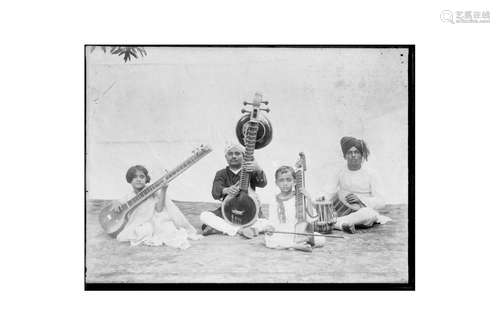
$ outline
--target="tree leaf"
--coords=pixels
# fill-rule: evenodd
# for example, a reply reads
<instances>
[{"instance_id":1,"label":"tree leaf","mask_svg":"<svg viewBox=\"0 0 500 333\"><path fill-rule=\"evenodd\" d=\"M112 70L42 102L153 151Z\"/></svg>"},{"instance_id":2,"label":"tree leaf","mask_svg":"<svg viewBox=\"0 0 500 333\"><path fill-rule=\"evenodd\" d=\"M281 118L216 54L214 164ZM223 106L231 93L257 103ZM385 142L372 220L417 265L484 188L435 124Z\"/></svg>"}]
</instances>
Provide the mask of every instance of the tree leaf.
<instances>
[{"instance_id":1,"label":"tree leaf","mask_svg":"<svg viewBox=\"0 0 500 333\"><path fill-rule=\"evenodd\" d=\"M90 53L91 53L95 50L96 46L91 46L90 49Z\"/></svg>"},{"instance_id":2,"label":"tree leaf","mask_svg":"<svg viewBox=\"0 0 500 333\"><path fill-rule=\"evenodd\" d=\"M101 46L101 50L102 49L105 54L106 52L106 47L105 46Z\"/></svg>"}]
</instances>

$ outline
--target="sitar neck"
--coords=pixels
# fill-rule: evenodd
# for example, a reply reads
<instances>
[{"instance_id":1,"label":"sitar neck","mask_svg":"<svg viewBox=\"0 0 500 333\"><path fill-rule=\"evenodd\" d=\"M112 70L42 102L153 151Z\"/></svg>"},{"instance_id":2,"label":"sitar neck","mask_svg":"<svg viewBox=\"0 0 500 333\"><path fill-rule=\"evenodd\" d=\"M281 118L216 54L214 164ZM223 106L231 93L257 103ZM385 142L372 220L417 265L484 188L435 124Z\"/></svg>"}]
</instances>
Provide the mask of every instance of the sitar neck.
<instances>
[{"instance_id":1,"label":"sitar neck","mask_svg":"<svg viewBox=\"0 0 500 333\"><path fill-rule=\"evenodd\" d=\"M159 190L165 180L167 181L171 181L188 168L204 156L210 152L210 150L207 150L200 153L193 155L178 165L173 169L169 171L159 179L139 192L138 194L131 199L127 201L124 205L130 208L135 206L142 202Z\"/></svg>"},{"instance_id":2,"label":"sitar neck","mask_svg":"<svg viewBox=\"0 0 500 333\"><path fill-rule=\"evenodd\" d=\"M245 139L245 151L243 157L245 162L253 161L254 157L253 157L258 128L258 122L250 121L246 132ZM244 191L248 191L250 177L250 173L244 170L244 167L241 172L240 179L240 190Z\"/></svg>"},{"instance_id":3,"label":"sitar neck","mask_svg":"<svg viewBox=\"0 0 500 333\"><path fill-rule=\"evenodd\" d=\"M296 210L296 214L297 222L300 222L305 221L306 217L305 206L305 197L301 190L301 189L305 188L305 177L303 168L296 171L295 199Z\"/></svg>"}]
</instances>

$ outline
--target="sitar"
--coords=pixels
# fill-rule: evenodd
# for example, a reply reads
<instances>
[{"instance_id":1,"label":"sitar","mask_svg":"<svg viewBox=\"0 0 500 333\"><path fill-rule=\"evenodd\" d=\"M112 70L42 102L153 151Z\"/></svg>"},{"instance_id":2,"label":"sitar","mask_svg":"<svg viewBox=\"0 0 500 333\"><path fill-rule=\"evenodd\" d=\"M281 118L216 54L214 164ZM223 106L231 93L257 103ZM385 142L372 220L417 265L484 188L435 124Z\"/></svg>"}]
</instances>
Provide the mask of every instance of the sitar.
<instances>
[{"instance_id":1,"label":"sitar","mask_svg":"<svg viewBox=\"0 0 500 333\"><path fill-rule=\"evenodd\" d=\"M299 154L299 159L296 163L295 178L295 198L296 216L297 224L302 223L307 223L306 217L305 200L305 196L301 190L305 188L305 178L306 164L305 155L302 151Z\"/></svg>"},{"instance_id":2,"label":"sitar","mask_svg":"<svg viewBox=\"0 0 500 333\"><path fill-rule=\"evenodd\" d=\"M297 223L296 224L295 231L299 233L307 232L311 232L310 236L314 239L314 235L313 233L314 227L310 227L307 219L306 202L306 198L302 191L306 186L305 182L306 160L304 152L299 152L299 159L296 163L295 176L295 196L296 218Z\"/></svg>"},{"instance_id":3,"label":"sitar","mask_svg":"<svg viewBox=\"0 0 500 333\"><path fill-rule=\"evenodd\" d=\"M113 203L103 208L99 215L99 221L105 232L112 237L116 237L124 228L128 222L128 218L135 208L151 196L160 189L164 181L170 182L202 158L213 150L208 146L201 145L200 147L194 150L191 156L178 165L173 169L167 172L160 178L156 181L142 190L135 196L119 206L117 210L113 210Z\"/></svg>"},{"instance_id":4,"label":"sitar","mask_svg":"<svg viewBox=\"0 0 500 333\"><path fill-rule=\"evenodd\" d=\"M239 191L237 195L227 195L222 204L222 214L225 220L231 224L243 227L247 227L252 225L257 220L260 209L260 203L256 194L249 185L251 173L242 168L240 175L239 187ZM269 112L269 109L260 108L261 104L268 104L268 101L263 101L261 93L255 93L254 100L250 103L245 101L243 105L251 105L253 110L249 111L243 109L242 112L248 114L248 118L245 123L243 132L244 136L243 142L245 147L245 151L243 157L245 162L253 161L259 127L261 121L260 112L263 111Z\"/></svg>"}]
</instances>

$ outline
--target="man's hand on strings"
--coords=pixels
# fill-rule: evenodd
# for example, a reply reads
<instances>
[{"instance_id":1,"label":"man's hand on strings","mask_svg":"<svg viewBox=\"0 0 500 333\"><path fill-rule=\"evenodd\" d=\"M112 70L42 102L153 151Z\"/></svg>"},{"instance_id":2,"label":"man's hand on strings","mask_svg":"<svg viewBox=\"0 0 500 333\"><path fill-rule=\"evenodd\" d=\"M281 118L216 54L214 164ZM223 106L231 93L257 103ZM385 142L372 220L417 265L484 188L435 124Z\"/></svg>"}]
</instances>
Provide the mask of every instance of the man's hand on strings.
<instances>
[{"instance_id":1,"label":"man's hand on strings","mask_svg":"<svg viewBox=\"0 0 500 333\"><path fill-rule=\"evenodd\" d=\"M222 191L223 194L226 195L232 195L234 196L238 194L240 189L239 188L239 181L238 183L229 187L224 188Z\"/></svg>"}]
</instances>

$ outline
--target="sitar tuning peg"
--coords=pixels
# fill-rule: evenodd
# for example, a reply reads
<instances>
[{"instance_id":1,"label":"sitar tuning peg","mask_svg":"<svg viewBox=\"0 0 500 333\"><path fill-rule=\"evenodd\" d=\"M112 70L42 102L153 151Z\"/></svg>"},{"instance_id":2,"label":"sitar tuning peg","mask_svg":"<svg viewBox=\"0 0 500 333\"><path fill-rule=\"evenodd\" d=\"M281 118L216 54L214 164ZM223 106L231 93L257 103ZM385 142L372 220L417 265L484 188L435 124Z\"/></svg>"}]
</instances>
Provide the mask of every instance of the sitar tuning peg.
<instances>
[{"instance_id":1,"label":"sitar tuning peg","mask_svg":"<svg viewBox=\"0 0 500 333\"><path fill-rule=\"evenodd\" d=\"M243 103L244 106L249 105L254 105L259 104L257 103L253 103L245 101ZM268 105L269 103L269 101L263 101L261 102L260 103L261 104L263 104Z\"/></svg>"},{"instance_id":2,"label":"sitar tuning peg","mask_svg":"<svg viewBox=\"0 0 500 333\"><path fill-rule=\"evenodd\" d=\"M270 111L270 109L268 108L260 108L261 111L264 111L269 113Z\"/></svg>"}]
</instances>

